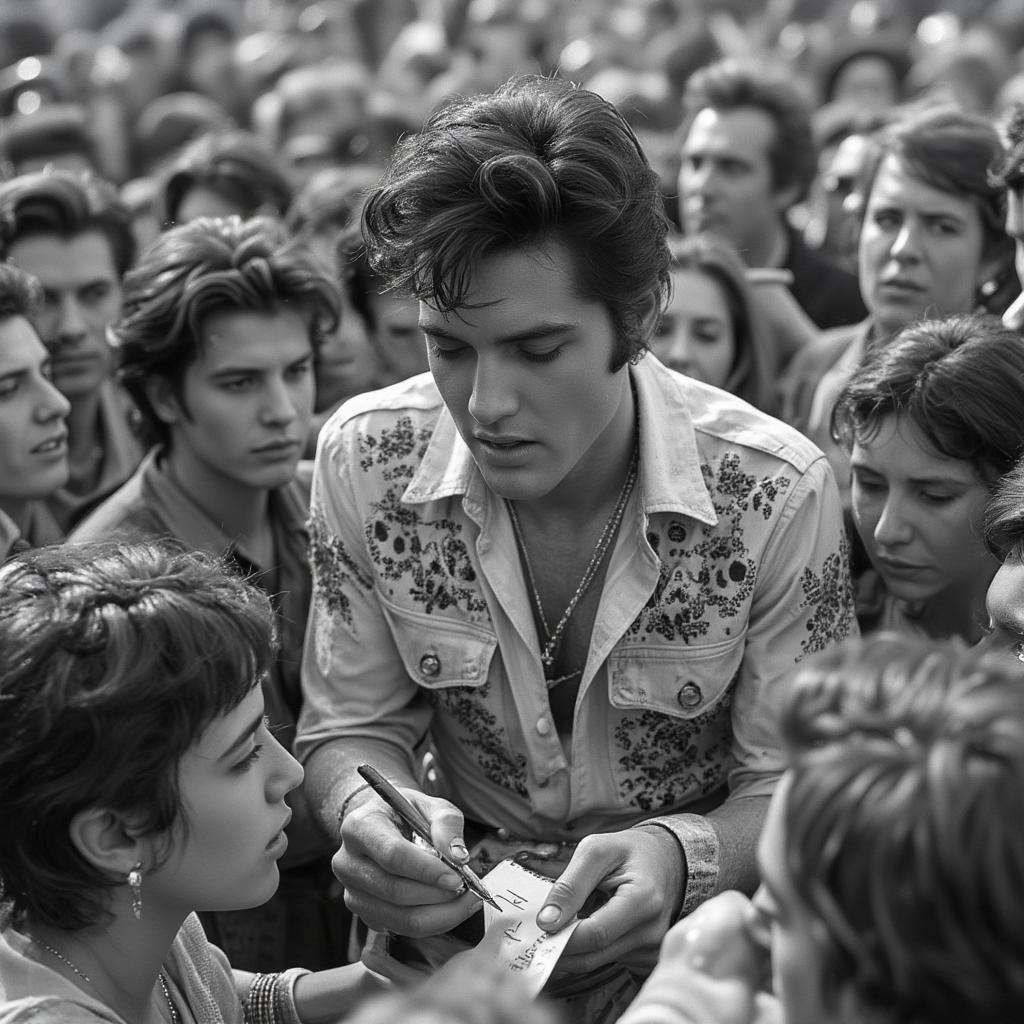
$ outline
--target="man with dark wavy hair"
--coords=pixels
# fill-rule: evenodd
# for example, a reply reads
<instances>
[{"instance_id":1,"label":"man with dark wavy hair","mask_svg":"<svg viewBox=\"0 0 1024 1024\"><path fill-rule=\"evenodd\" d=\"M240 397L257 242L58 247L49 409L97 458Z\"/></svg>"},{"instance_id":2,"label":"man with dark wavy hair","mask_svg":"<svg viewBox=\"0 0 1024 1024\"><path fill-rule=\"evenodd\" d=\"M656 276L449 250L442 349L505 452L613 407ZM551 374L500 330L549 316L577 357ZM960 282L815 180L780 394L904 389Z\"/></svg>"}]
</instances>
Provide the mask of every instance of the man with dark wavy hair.
<instances>
[{"instance_id":1,"label":"man with dark wavy hair","mask_svg":"<svg viewBox=\"0 0 1024 1024\"><path fill-rule=\"evenodd\" d=\"M68 530L95 502L121 484L136 468L143 452L129 425L130 405L111 379L112 355L105 331L120 313L121 279L136 257L130 215L111 184L87 174L62 169L25 174L0 184L0 258L7 259L40 280L44 300L33 315L33 323L50 352L52 380L71 405L67 418L69 478L46 502L63 531Z\"/></svg>"},{"instance_id":2,"label":"man with dark wavy hair","mask_svg":"<svg viewBox=\"0 0 1024 1024\"><path fill-rule=\"evenodd\" d=\"M298 669L310 591L305 529L309 475L297 473L313 410L315 356L324 332L333 328L337 316L336 293L310 252L295 246L280 223L264 218L200 219L164 232L126 279L123 315L113 329L118 345L118 377L136 402L151 449L132 478L91 513L69 536L73 542L113 538L173 538L188 548L223 555L276 598L280 649L274 672L265 684L268 714L283 744L291 744L300 701ZM277 970L293 960L321 967L344 955L343 906L330 903L331 877L323 838L316 832L299 789L293 799L293 818L280 891L264 908L214 917L206 923L237 966L258 971Z\"/></svg>"},{"instance_id":3,"label":"man with dark wavy hair","mask_svg":"<svg viewBox=\"0 0 1024 1024\"><path fill-rule=\"evenodd\" d=\"M383 802L360 784L359 762L372 762L421 809L437 846L482 870L504 856L518 856L555 882L535 923L556 932L585 907L597 909L573 933L547 991L565 1002L574 1021L612 1021L631 996L670 923L722 887L753 885L755 841L775 775L777 741L749 709L796 660L853 629L836 486L820 454L795 432L735 398L669 370L645 351L665 301L669 261L666 218L657 179L626 120L602 97L558 79L522 78L488 95L451 102L402 142L364 209L365 235L373 268L417 298L431 372L346 402L321 431L310 521L314 593L303 672L304 704L298 747L322 822L342 844L334 863L350 906L374 931L371 948L384 958L437 962L453 949L452 928L472 938L478 904L442 862L403 838ZM418 753L429 742L440 777L437 793L424 791Z\"/></svg>"}]
</instances>

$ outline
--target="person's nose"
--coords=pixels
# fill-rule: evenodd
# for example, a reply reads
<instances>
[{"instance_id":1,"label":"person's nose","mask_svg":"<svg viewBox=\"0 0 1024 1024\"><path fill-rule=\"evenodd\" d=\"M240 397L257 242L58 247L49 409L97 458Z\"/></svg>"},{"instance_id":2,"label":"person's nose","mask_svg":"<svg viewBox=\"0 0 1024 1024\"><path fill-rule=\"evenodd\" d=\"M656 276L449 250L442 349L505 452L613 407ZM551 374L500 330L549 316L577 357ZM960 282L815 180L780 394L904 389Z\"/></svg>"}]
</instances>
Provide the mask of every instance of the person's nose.
<instances>
[{"instance_id":1,"label":"person's nose","mask_svg":"<svg viewBox=\"0 0 1024 1024\"><path fill-rule=\"evenodd\" d=\"M688 328L678 325L672 332L662 350L664 354L663 361L673 369L683 373L688 373L691 367L692 347L692 341Z\"/></svg>"},{"instance_id":2,"label":"person's nose","mask_svg":"<svg viewBox=\"0 0 1024 1024\"><path fill-rule=\"evenodd\" d=\"M890 247L890 256L902 262L915 262L921 258L921 241L918 227L908 220L902 223Z\"/></svg>"},{"instance_id":3,"label":"person's nose","mask_svg":"<svg viewBox=\"0 0 1024 1024\"><path fill-rule=\"evenodd\" d=\"M894 548L906 543L912 538L913 526L909 511L901 500L890 492L883 506L873 532L876 543L880 548Z\"/></svg>"},{"instance_id":4,"label":"person's nose","mask_svg":"<svg viewBox=\"0 0 1024 1024\"><path fill-rule=\"evenodd\" d=\"M51 381L44 379L40 383L40 391L35 413L36 420L41 423L46 423L56 419L65 419L70 413L70 404L67 399Z\"/></svg>"},{"instance_id":5,"label":"person's nose","mask_svg":"<svg viewBox=\"0 0 1024 1024\"><path fill-rule=\"evenodd\" d=\"M270 803L279 802L300 785L304 778L304 769L294 756L271 733L269 741L270 745L269 756L273 759L267 778L267 798Z\"/></svg>"},{"instance_id":6,"label":"person's nose","mask_svg":"<svg viewBox=\"0 0 1024 1024\"><path fill-rule=\"evenodd\" d=\"M485 355L477 357L472 390L468 405L468 411L475 421L482 426L492 425L511 415L516 409L517 403L514 388L507 365L500 364L498 360Z\"/></svg>"},{"instance_id":7,"label":"person's nose","mask_svg":"<svg viewBox=\"0 0 1024 1024\"><path fill-rule=\"evenodd\" d=\"M274 379L269 382L265 390L262 417L265 424L282 426L287 425L296 419L298 414L295 395L284 379Z\"/></svg>"},{"instance_id":8,"label":"person's nose","mask_svg":"<svg viewBox=\"0 0 1024 1024\"><path fill-rule=\"evenodd\" d=\"M1006 197L1005 233L1019 242L1024 241L1024 187L1017 189L1007 189Z\"/></svg>"},{"instance_id":9,"label":"person's nose","mask_svg":"<svg viewBox=\"0 0 1024 1024\"><path fill-rule=\"evenodd\" d=\"M705 159L685 158L680 178L683 191L693 195L706 196L714 192L717 180L714 170L713 161Z\"/></svg>"},{"instance_id":10,"label":"person's nose","mask_svg":"<svg viewBox=\"0 0 1024 1024\"><path fill-rule=\"evenodd\" d=\"M88 325L78 300L71 296L67 296L61 299L57 312L54 334L54 340L59 344L77 341L84 337L88 331Z\"/></svg>"}]
</instances>

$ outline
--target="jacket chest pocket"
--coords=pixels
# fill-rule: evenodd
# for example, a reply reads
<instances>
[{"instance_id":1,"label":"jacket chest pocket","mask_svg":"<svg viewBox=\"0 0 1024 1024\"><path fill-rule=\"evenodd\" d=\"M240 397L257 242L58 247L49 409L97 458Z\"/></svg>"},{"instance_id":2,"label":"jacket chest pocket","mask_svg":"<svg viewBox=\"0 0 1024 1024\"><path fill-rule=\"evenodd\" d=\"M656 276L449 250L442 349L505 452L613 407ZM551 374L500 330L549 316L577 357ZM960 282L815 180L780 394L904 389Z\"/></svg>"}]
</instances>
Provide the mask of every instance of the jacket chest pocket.
<instances>
[{"instance_id":1,"label":"jacket chest pocket","mask_svg":"<svg viewBox=\"0 0 1024 1024\"><path fill-rule=\"evenodd\" d=\"M691 646L631 646L614 650L608 658L609 699L613 707L620 709L646 709L676 718L692 719L706 714L722 702L742 661L745 648L744 636L709 645Z\"/></svg>"},{"instance_id":2,"label":"jacket chest pocket","mask_svg":"<svg viewBox=\"0 0 1024 1024\"><path fill-rule=\"evenodd\" d=\"M453 619L412 611L380 598L383 611L389 623L394 640L406 672L419 685L429 689L482 686L487 681L489 669L497 647L497 638L491 631Z\"/></svg>"}]
</instances>

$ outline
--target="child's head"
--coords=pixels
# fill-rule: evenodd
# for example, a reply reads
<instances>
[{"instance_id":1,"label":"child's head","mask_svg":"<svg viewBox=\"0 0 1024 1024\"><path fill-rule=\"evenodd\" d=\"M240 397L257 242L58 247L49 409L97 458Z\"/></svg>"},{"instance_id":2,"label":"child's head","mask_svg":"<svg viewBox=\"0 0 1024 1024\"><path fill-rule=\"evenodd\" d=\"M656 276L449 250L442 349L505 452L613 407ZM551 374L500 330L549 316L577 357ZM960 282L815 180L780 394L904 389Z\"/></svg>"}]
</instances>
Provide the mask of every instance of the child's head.
<instances>
[{"instance_id":1,"label":"child's head","mask_svg":"<svg viewBox=\"0 0 1024 1024\"><path fill-rule=\"evenodd\" d=\"M63 929L78 929L103 921L114 889L124 885L124 875L106 865L96 848L97 831L111 824L110 834L129 834L153 855L139 858L148 872L177 855L191 836L190 796L181 769L191 752L240 708L261 700L260 681L274 660L273 612L265 595L207 557L152 545L95 545L45 547L15 558L0 568L0 843L0 898L12 905L15 922L25 919ZM248 804L249 817L273 813L278 828L284 805L268 797L268 812ZM300 768L275 744L289 763L284 793L301 779Z\"/></svg>"},{"instance_id":2,"label":"child's head","mask_svg":"<svg viewBox=\"0 0 1024 1024\"><path fill-rule=\"evenodd\" d=\"M767 894L759 898L772 917L772 954L776 988L785 1005L788 1024L850 1019L993 1024L1021 1019L1024 1008L1024 967L1013 951L1024 948L1024 835L1018 826L1024 814L1024 682L1014 664L937 642L890 635L828 651L800 668L782 699L780 727L790 766L773 801L758 855Z\"/></svg>"}]
</instances>

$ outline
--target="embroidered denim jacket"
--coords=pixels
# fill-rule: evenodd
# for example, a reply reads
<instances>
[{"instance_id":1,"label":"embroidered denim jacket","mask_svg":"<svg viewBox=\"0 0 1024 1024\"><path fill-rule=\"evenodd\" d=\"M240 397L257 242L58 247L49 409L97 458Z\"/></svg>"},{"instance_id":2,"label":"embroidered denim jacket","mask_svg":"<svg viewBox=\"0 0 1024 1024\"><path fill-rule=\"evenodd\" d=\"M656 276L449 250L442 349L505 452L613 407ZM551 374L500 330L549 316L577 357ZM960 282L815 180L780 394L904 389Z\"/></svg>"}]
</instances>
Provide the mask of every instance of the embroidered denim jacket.
<instances>
[{"instance_id":1,"label":"embroidered denim jacket","mask_svg":"<svg viewBox=\"0 0 1024 1024\"><path fill-rule=\"evenodd\" d=\"M730 800L769 794L782 766L769 712L774 685L796 662L855 631L844 534L835 482L823 454L797 432L727 394L674 373L649 356L630 369L637 391L641 445L639 480L611 556L576 705L570 749L564 749L552 722L529 600L505 504L489 492L428 374L348 401L324 427L318 447L309 526L314 587L303 665L304 704L297 743L299 757L338 737L394 764L407 763L428 729L452 797L468 817L532 838L571 840L652 820L673 830L687 854L688 880L684 912L720 888L718 843L713 826L694 810L727 785Z\"/></svg>"}]
</instances>

